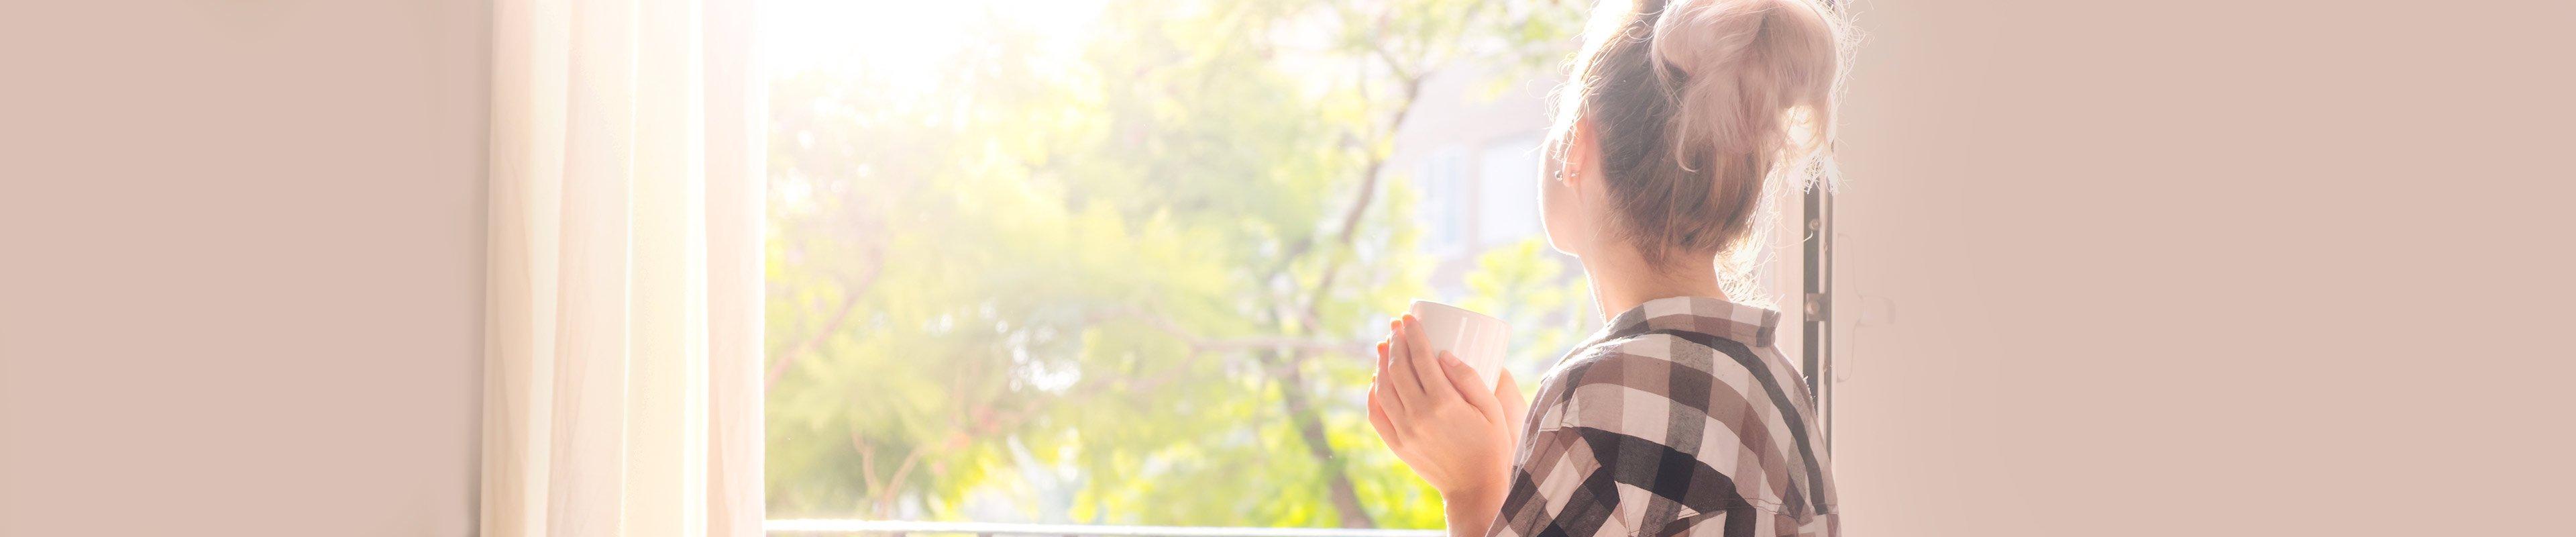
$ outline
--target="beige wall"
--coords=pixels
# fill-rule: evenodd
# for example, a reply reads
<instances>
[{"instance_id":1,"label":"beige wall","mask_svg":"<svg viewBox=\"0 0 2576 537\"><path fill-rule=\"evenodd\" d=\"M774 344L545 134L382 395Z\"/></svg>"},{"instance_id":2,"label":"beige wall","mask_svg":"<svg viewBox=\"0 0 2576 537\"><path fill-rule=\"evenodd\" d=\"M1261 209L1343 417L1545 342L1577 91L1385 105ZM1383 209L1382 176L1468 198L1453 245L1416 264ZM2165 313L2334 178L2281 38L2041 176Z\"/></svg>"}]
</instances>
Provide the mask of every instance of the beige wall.
<instances>
[{"instance_id":1,"label":"beige wall","mask_svg":"<svg viewBox=\"0 0 2576 537\"><path fill-rule=\"evenodd\" d=\"M358 1L13 2L0 25L0 192L0 364L0 456L0 535L92 534L466 535L472 528L480 349L486 6L476 1L370 0Z\"/></svg>"},{"instance_id":2,"label":"beige wall","mask_svg":"<svg viewBox=\"0 0 2576 537\"><path fill-rule=\"evenodd\" d=\"M1836 453L1853 535L2570 535L2571 377L2571 217L2571 31L2576 5L2564 2L2068 2L2056 0L1864 1L1856 7L1873 36L1850 85L1841 310L1874 325L1847 329Z\"/></svg>"}]
</instances>

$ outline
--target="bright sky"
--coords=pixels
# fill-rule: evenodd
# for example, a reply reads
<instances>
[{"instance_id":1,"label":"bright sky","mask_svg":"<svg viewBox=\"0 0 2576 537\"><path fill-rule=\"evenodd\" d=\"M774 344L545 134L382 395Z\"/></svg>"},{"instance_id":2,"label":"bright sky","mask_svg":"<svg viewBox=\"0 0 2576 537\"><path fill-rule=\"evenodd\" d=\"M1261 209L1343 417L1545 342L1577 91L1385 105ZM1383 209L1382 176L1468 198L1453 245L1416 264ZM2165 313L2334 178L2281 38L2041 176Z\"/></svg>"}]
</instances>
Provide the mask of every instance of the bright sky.
<instances>
[{"instance_id":1,"label":"bright sky","mask_svg":"<svg viewBox=\"0 0 2576 537\"><path fill-rule=\"evenodd\" d=\"M772 76L811 70L851 69L863 64L903 79L935 71L960 44L976 37L967 30L977 26L988 11L1038 30L1049 40L1071 40L1092 25L1106 0L765 0L761 5L761 43L764 66Z\"/></svg>"}]
</instances>

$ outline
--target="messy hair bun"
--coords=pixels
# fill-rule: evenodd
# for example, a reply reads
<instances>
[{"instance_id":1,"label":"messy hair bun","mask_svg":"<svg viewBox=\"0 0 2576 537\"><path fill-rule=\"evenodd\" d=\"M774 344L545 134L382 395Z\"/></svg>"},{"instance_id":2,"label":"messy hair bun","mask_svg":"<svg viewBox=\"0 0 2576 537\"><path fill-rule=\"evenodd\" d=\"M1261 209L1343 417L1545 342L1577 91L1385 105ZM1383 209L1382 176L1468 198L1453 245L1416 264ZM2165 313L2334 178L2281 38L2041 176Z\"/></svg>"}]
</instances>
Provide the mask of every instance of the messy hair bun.
<instances>
[{"instance_id":1,"label":"messy hair bun","mask_svg":"<svg viewBox=\"0 0 2576 537\"><path fill-rule=\"evenodd\" d=\"M1756 216L1772 188L1805 187L1831 141L1835 95L1844 61L1845 25L1818 0L1605 0L1595 11L1558 119L1559 141L1577 119L1586 120L1600 149L1602 171L1623 230L1651 263L1661 266L1673 254L1726 254L1740 250L1762 222Z\"/></svg>"}]
</instances>

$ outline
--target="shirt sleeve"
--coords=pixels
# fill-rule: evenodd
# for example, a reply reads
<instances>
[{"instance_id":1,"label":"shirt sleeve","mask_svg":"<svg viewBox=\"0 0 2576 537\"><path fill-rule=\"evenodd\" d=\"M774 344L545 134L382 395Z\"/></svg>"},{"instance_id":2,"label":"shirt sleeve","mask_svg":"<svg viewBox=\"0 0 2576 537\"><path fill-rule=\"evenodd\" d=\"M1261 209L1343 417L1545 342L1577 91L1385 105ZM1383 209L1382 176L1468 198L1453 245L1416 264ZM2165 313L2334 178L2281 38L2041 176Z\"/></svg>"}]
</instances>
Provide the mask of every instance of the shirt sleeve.
<instances>
[{"instance_id":1,"label":"shirt sleeve","mask_svg":"<svg viewBox=\"0 0 2576 537\"><path fill-rule=\"evenodd\" d=\"M1542 387L1538 407L1531 410L1530 434L1513 467L1513 481L1489 535L1497 537L1657 537L1688 534L1730 537L1805 533L1809 528L1781 527L1782 520L1748 502L1739 494L1734 478L1702 458L1700 439L1706 427L1765 427L1763 423L1741 423L1745 413L1711 414L1704 403L1676 401L1674 392L1692 399L1692 386L1703 386L1667 359L1611 351L1570 363Z\"/></svg>"}]
</instances>

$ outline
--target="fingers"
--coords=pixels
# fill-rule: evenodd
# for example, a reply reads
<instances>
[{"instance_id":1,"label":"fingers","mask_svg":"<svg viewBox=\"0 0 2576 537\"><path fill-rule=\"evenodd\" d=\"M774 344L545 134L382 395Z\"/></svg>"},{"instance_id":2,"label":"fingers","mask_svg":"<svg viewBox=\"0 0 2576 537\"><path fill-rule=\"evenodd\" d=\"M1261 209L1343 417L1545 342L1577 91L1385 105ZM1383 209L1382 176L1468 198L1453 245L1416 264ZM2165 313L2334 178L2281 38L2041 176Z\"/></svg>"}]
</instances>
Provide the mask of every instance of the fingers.
<instances>
[{"instance_id":1,"label":"fingers","mask_svg":"<svg viewBox=\"0 0 2576 537\"><path fill-rule=\"evenodd\" d=\"M1409 361L1420 384L1421 393L1436 394L1417 400L1427 403L1434 401L1430 397L1448 398L1456 390L1442 369L1438 357L1433 351L1426 334L1415 317L1407 315L1400 320L1397 338L1398 346L1407 348L1409 352L1399 356Z\"/></svg>"},{"instance_id":2,"label":"fingers","mask_svg":"<svg viewBox=\"0 0 2576 537\"><path fill-rule=\"evenodd\" d=\"M1401 444L1399 435L1395 431L1387 412L1381 405L1380 401L1379 390L1373 387L1368 394L1368 414L1370 422L1377 434L1390 449L1398 448Z\"/></svg>"},{"instance_id":3,"label":"fingers","mask_svg":"<svg viewBox=\"0 0 2576 537\"><path fill-rule=\"evenodd\" d=\"M1416 366L1415 354L1422 354L1414 350L1422 347L1404 335L1404 322L1399 320L1391 323L1392 338L1388 369L1394 378L1391 382L1398 397L1404 401L1404 408L1411 409L1434 402L1426 388L1427 380L1422 378L1427 371L1437 375L1437 369Z\"/></svg>"},{"instance_id":4,"label":"fingers","mask_svg":"<svg viewBox=\"0 0 2576 537\"><path fill-rule=\"evenodd\" d=\"M1449 352L1440 352L1438 359L1448 383L1452 386L1455 393L1489 421L1500 421L1503 417L1503 413L1493 393L1486 391L1483 382L1473 368Z\"/></svg>"},{"instance_id":5,"label":"fingers","mask_svg":"<svg viewBox=\"0 0 2576 537\"><path fill-rule=\"evenodd\" d=\"M1400 394L1401 390L1394 387L1400 380L1390 375L1390 342L1382 341L1377 345L1378 357L1377 370L1372 387L1372 396L1380 399L1383 406L1397 414L1402 414L1408 408Z\"/></svg>"},{"instance_id":6,"label":"fingers","mask_svg":"<svg viewBox=\"0 0 2576 537\"><path fill-rule=\"evenodd\" d=\"M1496 383L1495 396L1502 406L1504 422L1516 440L1521 434L1521 428L1525 425L1528 405L1510 371L1505 370L1500 372Z\"/></svg>"}]
</instances>

